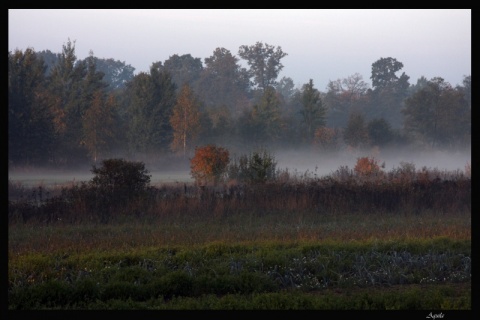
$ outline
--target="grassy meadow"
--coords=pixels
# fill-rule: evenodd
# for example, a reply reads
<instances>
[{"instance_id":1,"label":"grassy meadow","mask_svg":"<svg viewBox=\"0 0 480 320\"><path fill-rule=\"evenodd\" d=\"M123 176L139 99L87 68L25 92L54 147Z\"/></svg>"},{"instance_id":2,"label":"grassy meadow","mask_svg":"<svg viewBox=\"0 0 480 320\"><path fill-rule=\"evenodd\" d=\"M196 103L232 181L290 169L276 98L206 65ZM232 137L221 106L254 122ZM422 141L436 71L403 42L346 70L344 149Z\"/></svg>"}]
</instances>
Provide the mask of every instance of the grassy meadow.
<instances>
[{"instance_id":1,"label":"grassy meadow","mask_svg":"<svg viewBox=\"0 0 480 320\"><path fill-rule=\"evenodd\" d=\"M411 165L375 176L360 176L344 167L325 177L294 177L282 172L275 181L260 185L225 184L213 187L199 188L188 182L157 184L135 198L122 197L106 198L86 184L71 182L61 186L25 184L9 179L8 278L8 310L15 310L279 310L430 310L471 310L471 180L468 174L435 170L412 170Z\"/></svg>"}]
</instances>

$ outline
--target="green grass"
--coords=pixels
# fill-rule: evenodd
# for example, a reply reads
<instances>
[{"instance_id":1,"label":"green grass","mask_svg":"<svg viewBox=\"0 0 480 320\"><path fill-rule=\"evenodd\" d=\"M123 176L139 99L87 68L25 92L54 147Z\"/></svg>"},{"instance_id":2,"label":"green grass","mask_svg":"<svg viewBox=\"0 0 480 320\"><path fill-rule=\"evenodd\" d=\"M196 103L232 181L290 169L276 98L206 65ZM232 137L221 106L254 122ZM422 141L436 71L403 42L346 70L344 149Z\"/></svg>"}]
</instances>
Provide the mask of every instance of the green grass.
<instances>
[{"instance_id":1,"label":"green grass","mask_svg":"<svg viewBox=\"0 0 480 320\"><path fill-rule=\"evenodd\" d=\"M345 242L337 240L318 242L263 241L238 244L229 244L217 241L195 246L188 245L117 248L117 249L73 247L69 250L18 254L9 250L9 309L109 309L295 309L429 309L471 309L471 241L440 237L431 240L378 241L370 240ZM419 288L428 289L432 294L427 296Z\"/></svg>"}]
</instances>

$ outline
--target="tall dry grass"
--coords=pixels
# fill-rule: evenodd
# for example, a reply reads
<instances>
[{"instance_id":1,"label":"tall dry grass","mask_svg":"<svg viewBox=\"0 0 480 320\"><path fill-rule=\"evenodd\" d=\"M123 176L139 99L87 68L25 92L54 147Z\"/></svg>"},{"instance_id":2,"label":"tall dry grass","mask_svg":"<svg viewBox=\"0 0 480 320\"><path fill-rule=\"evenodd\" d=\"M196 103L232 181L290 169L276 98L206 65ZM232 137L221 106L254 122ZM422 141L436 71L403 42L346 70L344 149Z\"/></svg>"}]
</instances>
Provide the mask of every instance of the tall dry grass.
<instances>
[{"instance_id":1,"label":"tall dry grass","mask_svg":"<svg viewBox=\"0 0 480 320\"><path fill-rule=\"evenodd\" d=\"M348 240L427 238L446 237L454 239L471 239L471 178L462 172L449 172L423 168L418 171L412 164L404 163L398 168L373 175L359 175L346 167L342 167L328 177L294 176L286 172L276 176L282 178L269 183L255 185L239 184L228 184L218 187L199 188L185 184L166 185L148 188L140 197L119 205L86 184L79 184L52 190L40 185L36 188L27 188L9 181L9 248L15 252L99 248L110 250L117 248L179 244L191 245L213 241L230 242L267 241L319 241L327 239Z\"/></svg>"}]
</instances>

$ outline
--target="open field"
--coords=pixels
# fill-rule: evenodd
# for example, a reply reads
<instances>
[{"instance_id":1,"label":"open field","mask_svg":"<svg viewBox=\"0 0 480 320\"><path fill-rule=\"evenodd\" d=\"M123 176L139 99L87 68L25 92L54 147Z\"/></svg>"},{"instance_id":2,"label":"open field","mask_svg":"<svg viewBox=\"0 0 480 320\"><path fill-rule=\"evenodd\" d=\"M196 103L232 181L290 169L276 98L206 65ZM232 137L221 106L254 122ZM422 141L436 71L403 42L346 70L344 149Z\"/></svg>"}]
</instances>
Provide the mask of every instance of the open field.
<instances>
[{"instance_id":1,"label":"open field","mask_svg":"<svg viewBox=\"0 0 480 320\"><path fill-rule=\"evenodd\" d=\"M270 215L234 217L227 219L206 219L180 217L163 220L126 221L104 225L95 224L42 226L38 225L15 225L9 229L9 302L12 309L142 309L146 310L211 309L308 309L321 310L342 309L471 310L471 227L469 214L452 215L439 217L432 214L406 216L366 215L325 216L320 218Z\"/></svg>"},{"instance_id":2,"label":"open field","mask_svg":"<svg viewBox=\"0 0 480 320\"><path fill-rule=\"evenodd\" d=\"M192 310L428 310L423 317L433 310L471 310L471 179L460 172L420 171L414 174L406 168L376 178L361 178L341 170L327 179L293 178L257 186L235 185L201 189L180 182L154 186L136 198L123 194L110 199L89 186L67 185L50 197L38 196L49 190L48 186L25 186L16 181L9 184L8 293L10 310L76 310L81 309Z\"/></svg>"}]
</instances>

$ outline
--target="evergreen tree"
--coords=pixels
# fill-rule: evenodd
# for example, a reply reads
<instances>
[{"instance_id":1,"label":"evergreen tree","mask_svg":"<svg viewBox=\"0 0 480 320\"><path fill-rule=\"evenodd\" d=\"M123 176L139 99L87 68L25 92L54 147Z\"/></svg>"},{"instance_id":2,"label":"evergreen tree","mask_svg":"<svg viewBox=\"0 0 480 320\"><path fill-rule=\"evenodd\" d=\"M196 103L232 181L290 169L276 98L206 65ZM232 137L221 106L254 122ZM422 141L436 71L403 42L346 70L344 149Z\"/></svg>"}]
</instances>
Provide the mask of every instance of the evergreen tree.
<instances>
[{"instance_id":1,"label":"evergreen tree","mask_svg":"<svg viewBox=\"0 0 480 320\"><path fill-rule=\"evenodd\" d=\"M302 108L300 112L302 116L302 122L304 126L304 130L305 134L304 137L307 142L310 143L312 142L316 129L325 125L325 118L326 110L322 102L319 91L314 88L313 81L311 78L308 83L304 85L302 90L301 97Z\"/></svg>"}]
</instances>

